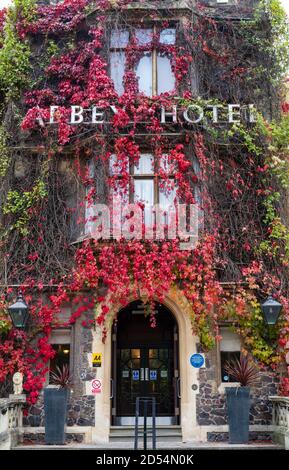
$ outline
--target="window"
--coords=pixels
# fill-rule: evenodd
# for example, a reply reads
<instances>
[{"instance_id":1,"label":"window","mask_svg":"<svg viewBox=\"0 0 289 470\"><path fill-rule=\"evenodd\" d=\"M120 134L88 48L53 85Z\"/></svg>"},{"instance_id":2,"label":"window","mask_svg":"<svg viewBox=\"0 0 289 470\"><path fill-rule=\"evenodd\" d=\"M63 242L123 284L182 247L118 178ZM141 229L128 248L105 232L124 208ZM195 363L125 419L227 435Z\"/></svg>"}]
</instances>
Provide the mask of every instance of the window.
<instances>
[{"instance_id":1,"label":"window","mask_svg":"<svg viewBox=\"0 0 289 470\"><path fill-rule=\"evenodd\" d=\"M154 173L154 160L152 155L148 154L142 154L140 157L138 166L134 166L133 171L133 191L134 193L132 198L134 202L142 202L144 205L144 223L150 226L153 224L153 220L152 207L157 201L155 184Z\"/></svg>"},{"instance_id":2,"label":"window","mask_svg":"<svg viewBox=\"0 0 289 470\"><path fill-rule=\"evenodd\" d=\"M85 191L86 195L85 202L85 221L84 234L90 234L93 228L93 224L95 213L94 215L93 199L90 194L94 189L94 183L93 185L95 174L95 167L93 159L91 159L88 164L88 174L89 184L86 186Z\"/></svg>"},{"instance_id":3,"label":"window","mask_svg":"<svg viewBox=\"0 0 289 470\"><path fill-rule=\"evenodd\" d=\"M128 161L126 170L130 173L133 183L131 187L132 191L127 190L127 197L123 199L124 203L131 202L139 202L143 204L143 215L145 225L150 226L154 224L153 211L153 205L158 204L163 211L168 211L169 208L174 206L177 199L175 181L173 177L173 168L168 166L165 155L162 156L162 164L152 155L148 153L142 153L140 157L138 164L130 167ZM110 162L110 174L116 176L121 173L115 155L112 155ZM159 176L158 165L161 165L169 177L164 181ZM167 224L167 213L165 213L162 223ZM119 186L122 184L119 179Z\"/></svg>"},{"instance_id":4,"label":"window","mask_svg":"<svg viewBox=\"0 0 289 470\"><path fill-rule=\"evenodd\" d=\"M176 219L174 213L175 206L179 202L178 187L174 176L176 172L176 165L164 154L155 158L151 153L142 153L136 166L130 163L128 157L124 159L118 160L116 154L111 154L109 162L109 168L110 203L113 202L112 198L117 196L120 197L120 201L114 200L114 203L120 204L120 209L125 205L139 202L142 209L142 218L145 226L151 227L156 224L161 230L160 234L162 234L162 225L165 232L167 232L169 227L173 229ZM98 218L101 212L96 213L95 198L95 171L94 160L88 162L87 170L88 182L85 189L86 194L84 208L84 216L85 222L83 236L91 236L96 229ZM199 183L195 183L193 188L195 199L199 206L199 228L203 228L203 216L201 190ZM192 159L192 166L195 174L198 178L201 172L198 160L194 156ZM156 220L155 204L160 210L160 218ZM122 223L126 220L124 215L121 219ZM110 224L112 224L112 218L110 218ZM110 237L106 233L105 238Z\"/></svg>"},{"instance_id":5,"label":"window","mask_svg":"<svg viewBox=\"0 0 289 470\"><path fill-rule=\"evenodd\" d=\"M193 171L194 169L194 173L199 179L201 176L201 169L200 164L198 160L194 154L192 160ZM194 196L196 201L199 205L200 207L202 204L202 198L201 189L198 183L194 187Z\"/></svg>"},{"instance_id":6,"label":"window","mask_svg":"<svg viewBox=\"0 0 289 470\"><path fill-rule=\"evenodd\" d=\"M53 359L51 359L50 364L50 371L53 372L55 371L57 367L61 368L61 370L64 365L69 365L70 361L70 345L68 344L53 344L52 346L56 353Z\"/></svg>"},{"instance_id":7,"label":"window","mask_svg":"<svg viewBox=\"0 0 289 470\"><path fill-rule=\"evenodd\" d=\"M57 367L63 368L62 367L67 364L71 370L71 334L70 330L54 330L51 336L50 343L52 346L56 353L54 357L50 360L50 372L55 372Z\"/></svg>"},{"instance_id":8,"label":"window","mask_svg":"<svg viewBox=\"0 0 289 470\"><path fill-rule=\"evenodd\" d=\"M150 96L173 91L175 87L175 79L171 64L171 55L170 46L175 46L176 36L176 29L171 27L162 29L156 26L149 28L143 28L127 30L113 30L111 34L110 43L110 65L111 77L114 83L115 88L118 94L122 95L124 91L123 80L126 67L126 56L125 49L133 42L140 48L137 50L134 68L138 81L139 92L144 94Z\"/></svg>"},{"instance_id":9,"label":"window","mask_svg":"<svg viewBox=\"0 0 289 470\"><path fill-rule=\"evenodd\" d=\"M115 89L120 96L124 93L123 80L125 69L125 53L121 51L116 51L118 52L111 52L110 55L111 79L113 80Z\"/></svg>"},{"instance_id":10,"label":"window","mask_svg":"<svg viewBox=\"0 0 289 470\"><path fill-rule=\"evenodd\" d=\"M227 361L231 361L233 360L240 359L240 354L241 344L239 336L228 328L221 328L221 333L222 339L220 343L220 351L221 373L221 381L226 383L227 382L235 382L225 371L225 365Z\"/></svg>"}]
</instances>

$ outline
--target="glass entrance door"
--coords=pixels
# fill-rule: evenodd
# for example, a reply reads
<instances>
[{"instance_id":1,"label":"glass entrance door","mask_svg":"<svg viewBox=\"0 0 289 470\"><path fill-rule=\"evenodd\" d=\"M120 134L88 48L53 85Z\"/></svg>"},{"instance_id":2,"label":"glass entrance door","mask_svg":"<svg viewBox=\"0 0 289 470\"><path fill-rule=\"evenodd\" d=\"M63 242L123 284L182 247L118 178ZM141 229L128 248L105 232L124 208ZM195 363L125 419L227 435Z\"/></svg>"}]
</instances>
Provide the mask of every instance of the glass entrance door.
<instances>
[{"instance_id":1,"label":"glass entrance door","mask_svg":"<svg viewBox=\"0 0 289 470\"><path fill-rule=\"evenodd\" d=\"M174 384L173 351L169 348L148 347L146 348L118 349L118 359L119 367L117 381L117 411L119 416L134 416L136 397L141 396L156 397L157 416L174 416Z\"/></svg>"},{"instance_id":2,"label":"glass entrance door","mask_svg":"<svg viewBox=\"0 0 289 470\"><path fill-rule=\"evenodd\" d=\"M172 314L165 306L158 304L156 314L156 326L152 329L149 317L145 316L140 302L134 302L119 312L117 319L114 323L112 334L112 381L111 400L112 424L117 425L134 424L136 397L156 397L156 410L157 424L179 424L179 402L180 398L178 356L178 340L177 325Z\"/></svg>"}]
</instances>

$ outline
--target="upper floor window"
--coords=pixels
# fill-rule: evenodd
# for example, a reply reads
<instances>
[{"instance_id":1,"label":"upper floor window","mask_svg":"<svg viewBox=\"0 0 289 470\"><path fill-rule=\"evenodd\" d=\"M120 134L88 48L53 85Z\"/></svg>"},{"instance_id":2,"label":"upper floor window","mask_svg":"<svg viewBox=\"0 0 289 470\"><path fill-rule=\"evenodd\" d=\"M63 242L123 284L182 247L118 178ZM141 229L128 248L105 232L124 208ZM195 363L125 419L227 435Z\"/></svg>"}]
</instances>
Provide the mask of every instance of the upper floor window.
<instances>
[{"instance_id":1,"label":"upper floor window","mask_svg":"<svg viewBox=\"0 0 289 470\"><path fill-rule=\"evenodd\" d=\"M146 227L155 227L161 225L165 231L174 226L179 203L183 201L182 187L175 176L178 172L176 163L169 154L154 155L150 153L141 153L137 162L132 162L126 154L120 158L115 154L110 155L109 161L108 182L110 197L104 199L110 208L119 206L121 221L125 218L128 211L132 210L129 205L136 203L141 210L142 222ZM95 173L94 160L88 161L87 172L89 183L86 187L84 236L93 233L97 225L98 217L96 213L95 198L95 184L94 177ZM199 207L199 212L198 224L201 229L203 224L201 188L198 183L194 182L192 188L194 198ZM193 155L192 160L192 169L195 175L199 177L200 167L197 160Z\"/></svg>"},{"instance_id":2,"label":"upper floor window","mask_svg":"<svg viewBox=\"0 0 289 470\"><path fill-rule=\"evenodd\" d=\"M176 39L176 28L170 27L161 29L156 26L148 28L112 30L110 40L110 66L111 76L118 94L122 95L124 91L123 81L126 70L133 68L136 74L138 81L139 92L143 93L147 96L152 96L167 92L172 92L175 88L175 77L172 68L172 54Z\"/></svg>"},{"instance_id":3,"label":"upper floor window","mask_svg":"<svg viewBox=\"0 0 289 470\"><path fill-rule=\"evenodd\" d=\"M176 184L173 174L173 168L169 168L166 164L166 156L164 155L160 161L151 154L147 153L141 154L137 165L128 166L127 170L130 175L132 183L129 188L127 187L125 193L126 197L122 197L123 203L142 203L144 224L150 226L154 224L154 205L158 204L163 213L163 219L162 223L167 224L168 210L173 207L177 201ZM110 162L110 174L116 179L115 191L118 192L118 179L121 179L118 163L115 155L112 155ZM160 177L160 167L163 169L167 176L165 180Z\"/></svg>"},{"instance_id":4,"label":"upper floor window","mask_svg":"<svg viewBox=\"0 0 289 470\"><path fill-rule=\"evenodd\" d=\"M95 167L93 159L91 159L88 163L88 173L87 175L90 182L90 184L86 186L85 191L85 219L84 234L89 234L91 231L93 227L94 216L95 216L93 204L90 195L91 192L94 191L94 185L93 183L95 175Z\"/></svg>"}]
</instances>

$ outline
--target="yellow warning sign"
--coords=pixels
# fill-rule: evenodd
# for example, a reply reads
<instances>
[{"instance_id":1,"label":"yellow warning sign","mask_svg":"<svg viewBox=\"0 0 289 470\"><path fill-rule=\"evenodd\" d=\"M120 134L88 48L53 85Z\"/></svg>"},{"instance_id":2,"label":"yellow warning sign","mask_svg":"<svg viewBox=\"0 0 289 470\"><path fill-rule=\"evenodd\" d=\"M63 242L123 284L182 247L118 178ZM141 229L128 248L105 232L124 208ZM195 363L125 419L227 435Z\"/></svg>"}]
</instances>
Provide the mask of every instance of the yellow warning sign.
<instances>
[{"instance_id":1,"label":"yellow warning sign","mask_svg":"<svg viewBox=\"0 0 289 470\"><path fill-rule=\"evenodd\" d=\"M95 367L101 367L102 361L102 353L92 353L92 366Z\"/></svg>"}]
</instances>

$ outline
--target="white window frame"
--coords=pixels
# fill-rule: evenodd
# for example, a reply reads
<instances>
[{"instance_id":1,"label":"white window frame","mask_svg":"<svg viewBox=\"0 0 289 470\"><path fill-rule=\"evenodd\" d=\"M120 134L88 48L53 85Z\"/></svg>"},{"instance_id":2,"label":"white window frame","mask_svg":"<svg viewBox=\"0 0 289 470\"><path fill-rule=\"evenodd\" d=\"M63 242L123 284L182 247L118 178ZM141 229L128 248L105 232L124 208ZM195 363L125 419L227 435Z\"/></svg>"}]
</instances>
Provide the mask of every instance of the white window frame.
<instances>
[{"instance_id":1,"label":"white window frame","mask_svg":"<svg viewBox=\"0 0 289 470\"><path fill-rule=\"evenodd\" d=\"M240 337L237 333L233 332L230 326L220 326L220 335L222 336L222 340L218 344L218 379L219 385L218 389L219 393L224 394L227 387L237 387L240 385L239 382L223 382L221 374L221 351L232 352L239 351L241 352L242 343Z\"/></svg>"}]
</instances>

